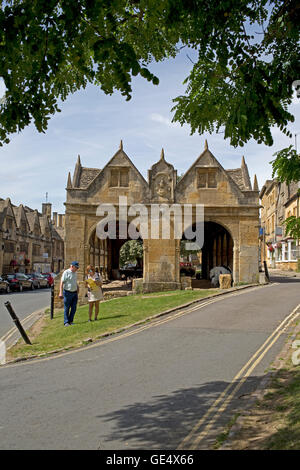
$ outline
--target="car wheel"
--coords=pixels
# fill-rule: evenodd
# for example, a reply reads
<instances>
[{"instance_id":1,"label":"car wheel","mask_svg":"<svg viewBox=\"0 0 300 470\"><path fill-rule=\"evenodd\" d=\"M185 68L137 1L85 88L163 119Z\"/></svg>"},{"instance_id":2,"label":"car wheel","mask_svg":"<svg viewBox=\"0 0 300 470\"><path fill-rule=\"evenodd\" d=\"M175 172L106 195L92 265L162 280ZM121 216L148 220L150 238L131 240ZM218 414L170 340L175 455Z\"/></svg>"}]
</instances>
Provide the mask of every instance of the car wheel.
<instances>
[{"instance_id":1,"label":"car wheel","mask_svg":"<svg viewBox=\"0 0 300 470\"><path fill-rule=\"evenodd\" d=\"M23 290L23 286L21 283L19 286L19 292L22 292Z\"/></svg>"},{"instance_id":2,"label":"car wheel","mask_svg":"<svg viewBox=\"0 0 300 470\"><path fill-rule=\"evenodd\" d=\"M34 290L34 285L35 284L31 283L31 290Z\"/></svg>"}]
</instances>

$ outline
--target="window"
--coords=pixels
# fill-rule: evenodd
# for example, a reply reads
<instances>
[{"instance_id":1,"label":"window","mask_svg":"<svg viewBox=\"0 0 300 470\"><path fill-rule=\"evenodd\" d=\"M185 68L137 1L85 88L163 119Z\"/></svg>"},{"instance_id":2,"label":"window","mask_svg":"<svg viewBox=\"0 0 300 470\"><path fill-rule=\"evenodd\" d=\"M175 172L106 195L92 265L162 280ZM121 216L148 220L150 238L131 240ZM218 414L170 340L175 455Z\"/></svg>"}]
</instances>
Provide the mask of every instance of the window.
<instances>
[{"instance_id":1,"label":"window","mask_svg":"<svg viewBox=\"0 0 300 470\"><path fill-rule=\"evenodd\" d=\"M113 187L128 187L129 185L129 169L127 168L123 168L121 169L111 169L110 178L110 186Z\"/></svg>"},{"instance_id":2,"label":"window","mask_svg":"<svg viewBox=\"0 0 300 470\"><path fill-rule=\"evenodd\" d=\"M209 169L198 169L197 176L197 187L200 188L216 188L217 186L217 170L215 169L211 168Z\"/></svg>"},{"instance_id":3,"label":"window","mask_svg":"<svg viewBox=\"0 0 300 470\"><path fill-rule=\"evenodd\" d=\"M297 259L297 251L296 242L294 241L292 242L291 243L291 250L290 254L291 258L292 261L296 261Z\"/></svg>"},{"instance_id":4,"label":"window","mask_svg":"<svg viewBox=\"0 0 300 470\"><path fill-rule=\"evenodd\" d=\"M13 226L13 219L11 217L7 217L6 221L6 225L7 229L11 230Z\"/></svg>"},{"instance_id":5,"label":"window","mask_svg":"<svg viewBox=\"0 0 300 470\"><path fill-rule=\"evenodd\" d=\"M20 243L20 252L23 252L27 254L28 252L28 243Z\"/></svg>"},{"instance_id":6,"label":"window","mask_svg":"<svg viewBox=\"0 0 300 470\"><path fill-rule=\"evenodd\" d=\"M14 253L15 249L15 244L12 242L5 242L4 248L4 252L5 251L9 253Z\"/></svg>"},{"instance_id":7,"label":"window","mask_svg":"<svg viewBox=\"0 0 300 470\"><path fill-rule=\"evenodd\" d=\"M40 246L38 245L33 245L33 249L32 252L33 256L40 256Z\"/></svg>"}]
</instances>

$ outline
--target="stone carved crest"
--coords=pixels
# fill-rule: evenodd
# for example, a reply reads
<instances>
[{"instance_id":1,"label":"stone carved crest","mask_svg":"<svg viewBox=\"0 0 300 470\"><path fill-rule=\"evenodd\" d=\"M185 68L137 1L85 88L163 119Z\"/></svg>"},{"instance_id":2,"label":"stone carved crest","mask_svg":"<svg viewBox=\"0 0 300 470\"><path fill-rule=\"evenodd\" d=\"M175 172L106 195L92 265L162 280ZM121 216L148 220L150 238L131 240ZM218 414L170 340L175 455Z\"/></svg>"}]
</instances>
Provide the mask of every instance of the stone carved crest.
<instances>
[{"instance_id":1,"label":"stone carved crest","mask_svg":"<svg viewBox=\"0 0 300 470\"><path fill-rule=\"evenodd\" d=\"M169 200L171 196L171 187L172 181L171 177L163 173L158 173L155 178L154 184L154 188L155 192L160 199L165 199Z\"/></svg>"},{"instance_id":2,"label":"stone carved crest","mask_svg":"<svg viewBox=\"0 0 300 470\"><path fill-rule=\"evenodd\" d=\"M151 200L158 202L172 202L174 198L174 183L176 180L176 172L171 164L167 163L164 158L164 153L162 149L161 157L158 163L154 164L149 172L149 181L151 189Z\"/></svg>"}]
</instances>

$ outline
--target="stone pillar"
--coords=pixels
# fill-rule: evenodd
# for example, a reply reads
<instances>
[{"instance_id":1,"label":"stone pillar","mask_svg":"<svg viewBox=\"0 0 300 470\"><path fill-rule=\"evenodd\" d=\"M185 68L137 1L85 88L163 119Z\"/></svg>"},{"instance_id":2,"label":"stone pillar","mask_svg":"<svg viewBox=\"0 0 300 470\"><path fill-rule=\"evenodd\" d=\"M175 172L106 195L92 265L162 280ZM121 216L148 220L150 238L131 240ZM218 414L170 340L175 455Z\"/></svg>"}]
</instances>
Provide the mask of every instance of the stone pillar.
<instances>
[{"instance_id":1,"label":"stone pillar","mask_svg":"<svg viewBox=\"0 0 300 470\"><path fill-rule=\"evenodd\" d=\"M146 292L152 292L164 290L171 290L180 289L180 282L178 266L179 260L178 251L176 251L178 240L150 239L144 241L144 275L143 290Z\"/></svg>"},{"instance_id":2,"label":"stone pillar","mask_svg":"<svg viewBox=\"0 0 300 470\"><path fill-rule=\"evenodd\" d=\"M258 281L258 241L257 224L256 220L251 219L249 220L244 220L240 221L240 226L239 235L240 239L239 256L239 279L234 282L247 283L253 283Z\"/></svg>"}]
</instances>

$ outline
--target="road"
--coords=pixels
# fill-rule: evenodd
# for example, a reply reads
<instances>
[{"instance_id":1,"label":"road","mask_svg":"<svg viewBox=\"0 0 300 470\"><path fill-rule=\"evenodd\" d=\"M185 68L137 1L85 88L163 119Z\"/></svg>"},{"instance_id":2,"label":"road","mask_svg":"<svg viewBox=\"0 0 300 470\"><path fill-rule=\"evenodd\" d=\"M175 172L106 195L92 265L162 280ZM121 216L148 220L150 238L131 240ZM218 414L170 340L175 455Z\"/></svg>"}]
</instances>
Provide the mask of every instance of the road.
<instances>
[{"instance_id":1,"label":"road","mask_svg":"<svg viewBox=\"0 0 300 470\"><path fill-rule=\"evenodd\" d=\"M43 359L0 367L0 413L1 449L97 449L101 450L142 449L208 449L233 414L243 407L283 345L289 331L280 324L300 303L299 279L294 281L252 288L202 303L158 320L90 345L85 349Z\"/></svg>"},{"instance_id":2,"label":"road","mask_svg":"<svg viewBox=\"0 0 300 470\"><path fill-rule=\"evenodd\" d=\"M21 292L12 292L9 294L0 294L0 338L4 336L14 325L14 324L4 304L6 301L10 301L19 319L22 320L30 314L35 311L45 308L50 307L50 289L46 289L37 289L33 291L30 290Z\"/></svg>"}]
</instances>

